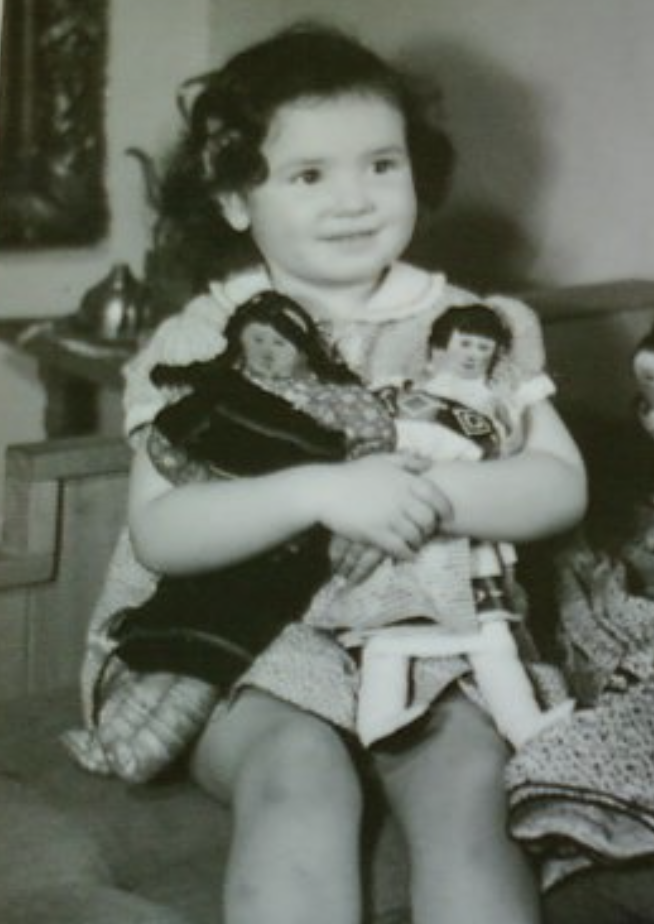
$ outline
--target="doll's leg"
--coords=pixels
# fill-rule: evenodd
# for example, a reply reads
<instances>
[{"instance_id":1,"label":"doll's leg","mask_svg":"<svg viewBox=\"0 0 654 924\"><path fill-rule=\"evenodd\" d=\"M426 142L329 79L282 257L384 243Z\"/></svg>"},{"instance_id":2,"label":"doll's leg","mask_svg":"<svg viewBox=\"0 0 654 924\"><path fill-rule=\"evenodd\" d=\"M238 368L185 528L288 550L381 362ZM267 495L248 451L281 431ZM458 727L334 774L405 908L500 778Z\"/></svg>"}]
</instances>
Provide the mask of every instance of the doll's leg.
<instances>
[{"instance_id":1,"label":"doll's leg","mask_svg":"<svg viewBox=\"0 0 654 924\"><path fill-rule=\"evenodd\" d=\"M358 924L360 918L359 835L362 796L356 771L340 736L326 723L261 692L245 691L230 710L209 724L196 749L192 768L199 783L216 796L230 798L234 814L234 830L227 869L224 895L226 924Z\"/></svg>"},{"instance_id":2,"label":"doll's leg","mask_svg":"<svg viewBox=\"0 0 654 924\"><path fill-rule=\"evenodd\" d=\"M347 646L361 647L360 684L357 707L357 733L362 743L367 746L390 735L422 715L429 707L429 701L410 700L410 660L420 657L442 657L466 653L472 648L481 644L479 633L453 634L435 626L423 625L400 624L360 632L356 630L341 634L341 642Z\"/></svg>"},{"instance_id":3,"label":"doll's leg","mask_svg":"<svg viewBox=\"0 0 654 924\"><path fill-rule=\"evenodd\" d=\"M360 683L357 708L357 732L362 743L367 746L373 742L391 734L424 713L429 704L409 704L409 657L393 653L376 653L374 644L363 646L361 657Z\"/></svg>"},{"instance_id":4,"label":"doll's leg","mask_svg":"<svg viewBox=\"0 0 654 924\"><path fill-rule=\"evenodd\" d=\"M531 682L520 660L516 644L503 612L499 610L493 619L481 623L480 629L474 633L458 634L444 631L438 627L399 625L360 634L365 639L362 656L361 686L357 722L359 734L363 743L368 745L408 724L425 711L426 703L408 703L408 669L411 658L430 658L463 655L468 657L482 693L499 729L516 748L546 728L568 717L574 708L573 700L567 700L548 710L542 710L536 700ZM355 633L350 633L350 638L356 638Z\"/></svg>"},{"instance_id":5,"label":"doll's leg","mask_svg":"<svg viewBox=\"0 0 654 924\"><path fill-rule=\"evenodd\" d=\"M543 710L537 702L531 681L521 661L517 647L507 622L501 619L482 623L479 632L482 642L481 648L471 651L469 658L478 685L501 734L516 748L547 727L568 717L574 706L571 700L567 700L549 710Z\"/></svg>"},{"instance_id":6,"label":"doll's leg","mask_svg":"<svg viewBox=\"0 0 654 924\"><path fill-rule=\"evenodd\" d=\"M388 796L403 830L410 855L413 924L535 924L540 920L538 892L532 870L524 853L506 834L506 807L503 777L508 749L485 714L458 693L440 702L433 713L427 731L422 731L420 738L401 751L375 753L375 760Z\"/></svg>"}]
</instances>

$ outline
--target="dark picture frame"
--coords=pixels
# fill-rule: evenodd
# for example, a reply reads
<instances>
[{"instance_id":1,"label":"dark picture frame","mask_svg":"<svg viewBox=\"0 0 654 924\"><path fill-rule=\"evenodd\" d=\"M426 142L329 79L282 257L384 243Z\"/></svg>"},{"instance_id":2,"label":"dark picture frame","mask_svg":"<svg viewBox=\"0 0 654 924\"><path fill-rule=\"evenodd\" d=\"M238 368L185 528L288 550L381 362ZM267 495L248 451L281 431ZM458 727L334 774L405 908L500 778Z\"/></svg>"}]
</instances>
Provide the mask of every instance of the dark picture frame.
<instances>
[{"instance_id":1,"label":"dark picture frame","mask_svg":"<svg viewBox=\"0 0 654 924\"><path fill-rule=\"evenodd\" d=\"M41 248L86 245L102 240L108 230L108 207L105 186L105 163L106 149L104 119L108 29L108 0L4 0L0 81L0 248Z\"/></svg>"}]
</instances>

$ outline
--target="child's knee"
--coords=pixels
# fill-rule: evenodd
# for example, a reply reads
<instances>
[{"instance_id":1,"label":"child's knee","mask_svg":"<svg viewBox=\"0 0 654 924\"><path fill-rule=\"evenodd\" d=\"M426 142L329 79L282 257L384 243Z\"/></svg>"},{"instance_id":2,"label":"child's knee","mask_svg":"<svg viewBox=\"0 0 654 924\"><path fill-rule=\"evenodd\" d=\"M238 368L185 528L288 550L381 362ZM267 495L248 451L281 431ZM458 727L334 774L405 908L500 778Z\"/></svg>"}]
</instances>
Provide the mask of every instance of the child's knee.
<instances>
[{"instance_id":1,"label":"child's knee","mask_svg":"<svg viewBox=\"0 0 654 924\"><path fill-rule=\"evenodd\" d=\"M336 812L342 807L356 816L361 798L356 770L345 746L337 732L326 724L309 716L298 716L278 727L273 727L261 736L241 768L235 787L236 802L246 802L251 808L257 801L261 807L288 809L289 805L306 807L318 812L322 806Z\"/></svg>"},{"instance_id":2,"label":"child's knee","mask_svg":"<svg viewBox=\"0 0 654 924\"><path fill-rule=\"evenodd\" d=\"M420 826L431 823L431 813L457 812L480 809L483 814L505 804L504 775L508 752L505 742L500 738L488 716L476 705L461 695L456 695L438 704L429 724L415 740L402 750L376 756L376 763L392 801L403 806L403 812Z\"/></svg>"}]
</instances>

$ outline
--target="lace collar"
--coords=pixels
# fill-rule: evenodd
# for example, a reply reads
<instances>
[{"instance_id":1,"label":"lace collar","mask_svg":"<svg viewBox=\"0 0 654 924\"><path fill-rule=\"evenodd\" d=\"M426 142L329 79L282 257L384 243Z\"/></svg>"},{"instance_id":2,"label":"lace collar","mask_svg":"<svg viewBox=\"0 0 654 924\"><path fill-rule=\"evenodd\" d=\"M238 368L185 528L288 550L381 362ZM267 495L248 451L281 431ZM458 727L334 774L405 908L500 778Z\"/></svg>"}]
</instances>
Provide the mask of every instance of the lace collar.
<instances>
[{"instance_id":1,"label":"lace collar","mask_svg":"<svg viewBox=\"0 0 654 924\"><path fill-rule=\"evenodd\" d=\"M324 320L333 323L364 323L373 324L402 319L419 314L439 301L445 292L446 280L444 274L434 274L401 262L392 265L379 288L361 309L354 313L349 309L342 312L332 308ZM241 304L260 292L272 288L271 280L265 268L260 267L231 276L223 282L210 283L210 294L225 315L229 315Z\"/></svg>"}]
</instances>

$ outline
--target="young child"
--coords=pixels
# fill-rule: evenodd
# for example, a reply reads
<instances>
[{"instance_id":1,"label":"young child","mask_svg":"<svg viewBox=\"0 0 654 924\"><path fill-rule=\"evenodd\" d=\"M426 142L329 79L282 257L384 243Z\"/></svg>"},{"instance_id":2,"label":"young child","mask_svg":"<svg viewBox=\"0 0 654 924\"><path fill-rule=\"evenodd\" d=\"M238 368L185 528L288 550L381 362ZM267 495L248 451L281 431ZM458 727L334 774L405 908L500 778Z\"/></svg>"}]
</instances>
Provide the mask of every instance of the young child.
<instances>
[{"instance_id":1,"label":"young child","mask_svg":"<svg viewBox=\"0 0 654 924\"><path fill-rule=\"evenodd\" d=\"M109 615L151 592L154 576L197 573L246 561L319 524L333 534L338 568L346 575L361 575L386 556L407 560L435 533L495 541L523 542L565 528L581 515L585 502L584 472L576 448L552 407L544 400L526 410L524 447L517 454L483 463L443 462L421 472L402 454L378 454L336 463L310 463L262 475L175 485L155 468L147 450L147 430L168 397L149 380L153 366L206 360L222 349L224 324L236 308L259 290L273 288L301 303L364 383L423 377L427 331L445 309L475 300L442 277L399 262L414 232L418 206L438 205L450 172L451 150L439 129L427 123L401 75L358 43L330 30L308 27L289 30L242 52L200 82L186 133L163 190L164 216L191 260L198 284L209 288L184 311L164 324L128 371L126 424L136 449L130 487L129 532L116 555L110 581L93 619L84 684L90 684ZM358 663L329 633L293 622L251 666L234 696L219 705L194 748L190 768L207 791L232 800L234 832L223 893L227 924L285 923L356 924L361 920L360 831L363 797L353 732L358 684ZM422 723L401 744L367 755L368 771L376 775L401 826L410 856L413 924L432 922L437 907L440 924L529 924L540 917L531 866L505 832L504 744L482 710L456 684L460 670ZM514 338L516 371L526 381L542 371L543 358L537 321L525 305L502 300Z\"/></svg>"},{"instance_id":2,"label":"young child","mask_svg":"<svg viewBox=\"0 0 654 924\"><path fill-rule=\"evenodd\" d=\"M355 587L336 577L315 597L306 619L315 626L352 630L341 635L341 642L361 649L361 680L357 706L357 731L365 745L385 737L420 717L429 707L429 701L411 699L417 659L467 656L482 695L501 733L517 748L540 731L570 714L572 703L568 700L544 712L538 704L509 624L522 620L513 604L515 550L511 545L438 539L425 545L410 562L384 562L369 578ZM432 326L429 337L430 359L425 380L384 391L397 416L398 447L435 462L460 458L474 461L510 454L520 447L525 409L553 392L552 382L544 373L525 383L516 383L510 355L511 333L498 311L482 303L448 309Z\"/></svg>"},{"instance_id":3,"label":"young child","mask_svg":"<svg viewBox=\"0 0 654 924\"><path fill-rule=\"evenodd\" d=\"M233 314L225 328L226 349L213 360L184 367L156 366L151 377L160 384L192 386L192 392L163 409L155 419L148 443L153 464L172 482L260 474L303 462L335 460L395 448L395 426L381 403L325 351L312 319L293 301L270 290L250 299ZM431 542L410 563L382 566L355 590L328 584L306 616L311 624L331 629L352 628L347 644L363 644L363 668L357 706L357 732L365 745L391 734L426 711L429 702L408 705L410 658L467 654L486 701L502 733L516 746L560 716L561 707L542 714L505 621L518 618L508 610L507 590L500 579L507 565L489 544L475 546L471 563L465 540L440 540L436 553ZM329 572L326 531L313 528L299 538L252 560L202 575L162 578L149 600L119 613L111 628L117 654L132 670L180 672L228 688L251 660L289 622L300 618ZM481 458L498 450L518 428L525 399L490 381L491 372L510 345L510 334L497 313L483 304L450 309L432 327L429 345L445 354L437 374L393 399L406 416L396 422L402 448L436 461L451 458ZM456 637L421 627L377 634L369 628L411 618L448 625ZM548 379L544 375L531 382L531 395L548 393ZM476 593L482 613L476 622L472 591ZM243 612L258 612L254 625L242 618Z\"/></svg>"}]
</instances>

